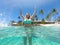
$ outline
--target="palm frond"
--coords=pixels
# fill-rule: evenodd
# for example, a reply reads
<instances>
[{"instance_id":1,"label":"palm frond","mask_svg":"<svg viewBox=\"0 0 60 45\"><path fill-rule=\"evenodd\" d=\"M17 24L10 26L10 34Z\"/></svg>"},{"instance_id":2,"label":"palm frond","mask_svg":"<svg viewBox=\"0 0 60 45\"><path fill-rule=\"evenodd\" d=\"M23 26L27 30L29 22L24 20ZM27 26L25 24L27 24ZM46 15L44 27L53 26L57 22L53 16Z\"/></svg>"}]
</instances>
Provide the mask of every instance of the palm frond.
<instances>
[{"instance_id":1,"label":"palm frond","mask_svg":"<svg viewBox=\"0 0 60 45\"><path fill-rule=\"evenodd\" d=\"M44 14L44 12L42 8L39 12L39 14Z\"/></svg>"}]
</instances>

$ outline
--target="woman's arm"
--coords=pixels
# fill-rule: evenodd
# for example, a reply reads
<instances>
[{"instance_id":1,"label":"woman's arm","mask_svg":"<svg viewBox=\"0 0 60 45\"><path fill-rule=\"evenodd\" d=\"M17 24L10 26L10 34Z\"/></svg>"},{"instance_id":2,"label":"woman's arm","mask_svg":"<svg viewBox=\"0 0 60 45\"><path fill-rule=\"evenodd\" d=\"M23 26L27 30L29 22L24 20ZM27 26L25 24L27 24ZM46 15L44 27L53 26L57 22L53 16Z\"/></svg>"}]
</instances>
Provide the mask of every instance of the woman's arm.
<instances>
[{"instance_id":1,"label":"woman's arm","mask_svg":"<svg viewBox=\"0 0 60 45\"><path fill-rule=\"evenodd\" d=\"M25 18L22 14L22 10L20 8L20 16L24 19Z\"/></svg>"},{"instance_id":2,"label":"woman's arm","mask_svg":"<svg viewBox=\"0 0 60 45\"><path fill-rule=\"evenodd\" d=\"M35 8L33 15L32 13L31 19L35 17L36 13L36 9Z\"/></svg>"}]
</instances>

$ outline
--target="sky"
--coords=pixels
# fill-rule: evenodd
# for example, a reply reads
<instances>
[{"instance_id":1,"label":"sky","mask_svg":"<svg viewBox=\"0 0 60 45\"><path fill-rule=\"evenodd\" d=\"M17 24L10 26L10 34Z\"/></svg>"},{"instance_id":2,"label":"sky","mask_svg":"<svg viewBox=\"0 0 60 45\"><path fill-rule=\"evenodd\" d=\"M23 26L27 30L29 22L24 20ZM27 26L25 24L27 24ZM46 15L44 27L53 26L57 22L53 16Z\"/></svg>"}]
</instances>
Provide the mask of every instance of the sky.
<instances>
[{"instance_id":1,"label":"sky","mask_svg":"<svg viewBox=\"0 0 60 45\"><path fill-rule=\"evenodd\" d=\"M41 19L46 17L49 12L52 12L50 11L54 8L57 9L58 14L54 14L56 15L56 17L60 16L60 0L0 0L0 23L8 23L12 20L13 20L17 22L18 21L18 17L20 14L20 7L22 9L22 13L24 17L27 11L28 12L29 12L31 16L33 14L34 10L35 6L36 8L36 12L37 10L36 15L37 15L39 20L41 20ZM44 14L39 14L39 12L42 8L44 10ZM55 18L55 16L54 16L51 18L52 22ZM24 20L22 18L19 20Z\"/></svg>"}]
</instances>

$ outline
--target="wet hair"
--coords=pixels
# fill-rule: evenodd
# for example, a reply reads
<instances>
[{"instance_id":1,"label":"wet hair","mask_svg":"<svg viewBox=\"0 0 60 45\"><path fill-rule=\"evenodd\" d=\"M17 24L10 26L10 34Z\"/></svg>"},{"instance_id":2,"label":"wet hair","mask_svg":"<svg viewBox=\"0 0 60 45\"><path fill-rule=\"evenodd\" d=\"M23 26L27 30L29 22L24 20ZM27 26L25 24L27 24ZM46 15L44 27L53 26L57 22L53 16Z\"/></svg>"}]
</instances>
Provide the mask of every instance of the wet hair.
<instances>
[{"instance_id":1,"label":"wet hair","mask_svg":"<svg viewBox=\"0 0 60 45\"><path fill-rule=\"evenodd\" d=\"M26 18L30 19L28 18L30 18L30 14L28 13L26 13Z\"/></svg>"}]
</instances>

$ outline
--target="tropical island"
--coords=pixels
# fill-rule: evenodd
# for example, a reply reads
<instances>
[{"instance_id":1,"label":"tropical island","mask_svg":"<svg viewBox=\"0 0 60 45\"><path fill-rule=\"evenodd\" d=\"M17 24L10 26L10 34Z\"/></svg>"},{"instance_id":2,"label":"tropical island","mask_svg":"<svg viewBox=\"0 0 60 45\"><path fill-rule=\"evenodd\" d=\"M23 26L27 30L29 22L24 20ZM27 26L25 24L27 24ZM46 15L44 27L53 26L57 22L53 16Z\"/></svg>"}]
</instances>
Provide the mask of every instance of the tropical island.
<instances>
[{"instance_id":1,"label":"tropical island","mask_svg":"<svg viewBox=\"0 0 60 45\"><path fill-rule=\"evenodd\" d=\"M41 20L38 20L38 16L36 14L35 16L32 20L32 24L35 25L39 25L40 27L40 24L55 24L57 21L59 24L60 20L60 16L58 16L58 18L53 21L51 21L51 17L53 16L57 17L54 15L56 14L57 16L58 12L55 8L53 9L52 10L49 14L48 13L46 17ZM14 26L22 26L23 24L24 23L20 20L20 16L18 16L19 21L17 22L13 21L15 20L10 21L9 25ZM42 8L39 12L39 14L42 14L43 16L44 12Z\"/></svg>"}]
</instances>

